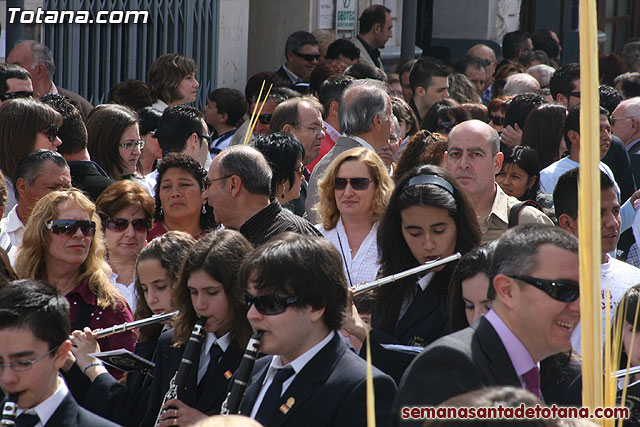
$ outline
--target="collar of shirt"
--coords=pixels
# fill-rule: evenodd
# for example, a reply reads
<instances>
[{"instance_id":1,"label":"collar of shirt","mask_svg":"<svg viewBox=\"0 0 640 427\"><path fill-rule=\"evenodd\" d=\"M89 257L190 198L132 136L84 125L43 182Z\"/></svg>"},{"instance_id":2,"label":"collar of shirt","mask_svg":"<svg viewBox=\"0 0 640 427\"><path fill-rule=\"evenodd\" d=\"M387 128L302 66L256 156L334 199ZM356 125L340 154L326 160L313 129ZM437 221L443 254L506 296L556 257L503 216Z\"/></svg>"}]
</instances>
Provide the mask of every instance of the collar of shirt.
<instances>
[{"instance_id":1,"label":"collar of shirt","mask_svg":"<svg viewBox=\"0 0 640 427\"><path fill-rule=\"evenodd\" d=\"M287 75L291 80L294 84L302 81L303 80L290 70L287 68L286 63L281 66Z\"/></svg>"},{"instance_id":2,"label":"collar of shirt","mask_svg":"<svg viewBox=\"0 0 640 427\"><path fill-rule=\"evenodd\" d=\"M9 233L13 233L17 231L24 231L25 226L24 225L18 216L17 211L17 205L15 205L6 216L6 220L4 224L3 231Z\"/></svg>"},{"instance_id":3,"label":"collar of shirt","mask_svg":"<svg viewBox=\"0 0 640 427\"><path fill-rule=\"evenodd\" d=\"M59 92L55 84L51 80L51 88L49 92L49 94L59 94Z\"/></svg>"},{"instance_id":4,"label":"collar of shirt","mask_svg":"<svg viewBox=\"0 0 640 427\"><path fill-rule=\"evenodd\" d=\"M67 294L67 298L76 293L83 299L86 304L90 305L95 306L97 302L96 296L89 288L88 284L88 280L84 280L81 284Z\"/></svg>"},{"instance_id":5,"label":"collar of shirt","mask_svg":"<svg viewBox=\"0 0 640 427\"><path fill-rule=\"evenodd\" d=\"M323 123L326 129L325 128L325 132L335 143L337 140L340 136L340 132L335 129L332 125L325 121L323 121Z\"/></svg>"},{"instance_id":6,"label":"collar of shirt","mask_svg":"<svg viewBox=\"0 0 640 427\"><path fill-rule=\"evenodd\" d=\"M161 111L163 111L168 108L168 104L161 99L157 99L152 105L151 107L155 108Z\"/></svg>"},{"instance_id":7,"label":"collar of shirt","mask_svg":"<svg viewBox=\"0 0 640 427\"><path fill-rule=\"evenodd\" d=\"M357 38L365 49L371 58L374 62L375 63L377 63L381 55L379 49L374 48L370 45L359 35L356 35Z\"/></svg>"},{"instance_id":8,"label":"collar of shirt","mask_svg":"<svg viewBox=\"0 0 640 427\"><path fill-rule=\"evenodd\" d=\"M226 334L219 338L216 337L214 333L206 333L205 341L202 347L205 354L209 354L209 352L212 346L217 343L225 353L231 341L231 332L227 332Z\"/></svg>"},{"instance_id":9,"label":"collar of shirt","mask_svg":"<svg viewBox=\"0 0 640 427\"><path fill-rule=\"evenodd\" d=\"M33 414L33 413L37 414L40 420L36 426L44 426L49 420L67 395L69 391L64 381L59 377L57 377L57 388L55 392L41 403L34 407L26 410L22 409L18 409L18 416L25 412Z\"/></svg>"},{"instance_id":10,"label":"collar of shirt","mask_svg":"<svg viewBox=\"0 0 640 427\"><path fill-rule=\"evenodd\" d=\"M211 143L210 148L214 148L227 139L233 137L237 129L235 129L235 128L231 130L226 132L221 135Z\"/></svg>"},{"instance_id":11,"label":"collar of shirt","mask_svg":"<svg viewBox=\"0 0 640 427\"><path fill-rule=\"evenodd\" d=\"M435 274L435 272L431 271L433 272L429 272L422 277L417 281L418 287L419 285L423 292L427 287Z\"/></svg>"},{"instance_id":12,"label":"collar of shirt","mask_svg":"<svg viewBox=\"0 0 640 427\"><path fill-rule=\"evenodd\" d=\"M625 147L626 151L629 152L629 150L639 142L640 142L640 138L633 141L626 146Z\"/></svg>"},{"instance_id":13,"label":"collar of shirt","mask_svg":"<svg viewBox=\"0 0 640 427\"><path fill-rule=\"evenodd\" d=\"M348 138L350 138L356 141L365 148L375 152L376 150L366 141L360 137L353 135L342 135Z\"/></svg>"},{"instance_id":14,"label":"collar of shirt","mask_svg":"<svg viewBox=\"0 0 640 427\"><path fill-rule=\"evenodd\" d=\"M501 221L506 224L508 224L508 216L509 212L507 201L507 196L497 183L495 183L496 192L491 210L489 216L483 222L487 227L492 217L497 217Z\"/></svg>"},{"instance_id":15,"label":"collar of shirt","mask_svg":"<svg viewBox=\"0 0 640 427\"><path fill-rule=\"evenodd\" d=\"M503 321L493 310L490 310L485 317L494 328L505 348L507 352L518 377L520 377L535 366L539 367L539 363L534 362L534 361L529 353L522 343Z\"/></svg>"}]
</instances>

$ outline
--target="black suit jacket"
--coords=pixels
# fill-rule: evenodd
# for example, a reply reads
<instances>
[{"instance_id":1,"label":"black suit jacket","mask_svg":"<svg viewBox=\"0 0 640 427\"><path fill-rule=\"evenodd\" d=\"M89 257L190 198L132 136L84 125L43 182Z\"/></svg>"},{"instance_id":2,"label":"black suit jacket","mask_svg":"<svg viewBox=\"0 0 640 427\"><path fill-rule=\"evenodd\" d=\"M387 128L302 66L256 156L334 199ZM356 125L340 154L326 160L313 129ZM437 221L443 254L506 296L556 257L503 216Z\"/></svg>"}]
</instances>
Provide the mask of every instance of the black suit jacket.
<instances>
[{"instance_id":1,"label":"black suit jacket","mask_svg":"<svg viewBox=\"0 0 640 427\"><path fill-rule=\"evenodd\" d=\"M95 202L104 189L116 181L109 178L105 172L95 163L91 161L69 161L70 173L72 180L72 185L77 188L87 193L91 199Z\"/></svg>"},{"instance_id":2,"label":"black suit jacket","mask_svg":"<svg viewBox=\"0 0 640 427\"><path fill-rule=\"evenodd\" d=\"M264 427L289 426L322 427L331 426L335 427L344 426L354 427L359 426L366 426L366 363L346 347L338 335L334 334L330 342L316 354L296 376L291 384L282 395L281 404L290 403L290 409L284 412L277 409L266 423ZM389 425L391 406L396 390L395 384L391 378L373 367L376 410L376 425L381 426ZM272 357L265 357L256 361L246 393L240 408L240 414L250 415L269 367Z\"/></svg>"},{"instance_id":3,"label":"black suit jacket","mask_svg":"<svg viewBox=\"0 0 640 427\"><path fill-rule=\"evenodd\" d=\"M230 345L220 359L214 371L215 380L203 385L204 389L201 393L197 393L197 375L199 363L199 357L193 362L185 391L181 399L184 403L208 415L215 415L220 413L221 405L226 397L231 375L225 375L228 370L230 374L234 374L244 354ZM159 339L156 351L154 374L149 395L149 400L145 416L141 425L152 427L160 410L160 406L169 387L170 382L179 367L184 349L172 347L173 329L163 333Z\"/></svg>"},{"instance_id":4,"label":"black suit jacket","mask_svg":"<svg viewBox=\"0 0 640 427\"><path fill-rule=\"evenodd\" d=\"M102 418L79 406L70 393L68 393L45 425L45 427L117 427L118 425Z\"/></svg>"},{"instance_id":5,"label":"black suit jacket","mask_svg":"<svg viewBox=\"0 0 640 427\"><path fill-rule=\"evenodd\" d=\"M628 152L630 163L631 171L633 175L636 185L640 182L640 141L633 146L631 148Z\"/></svg>"}]
</instances>

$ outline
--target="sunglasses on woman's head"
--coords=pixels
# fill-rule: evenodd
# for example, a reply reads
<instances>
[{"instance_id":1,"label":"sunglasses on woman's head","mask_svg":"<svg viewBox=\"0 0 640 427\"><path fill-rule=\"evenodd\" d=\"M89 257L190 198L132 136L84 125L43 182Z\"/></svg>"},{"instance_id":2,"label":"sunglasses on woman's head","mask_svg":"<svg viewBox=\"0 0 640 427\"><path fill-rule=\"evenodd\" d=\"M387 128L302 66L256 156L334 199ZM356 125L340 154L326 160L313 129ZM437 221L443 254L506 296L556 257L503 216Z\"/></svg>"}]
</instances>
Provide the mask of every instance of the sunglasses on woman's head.
<instances>
[{"instance_id":1,"label":"sunglasses on woman's head","mask_svg":"<svg viewBox=\"0 0 640 427\"><path fill-rule=\"evenodd\" d=\"M350 184L353 190L360 191L366 190L369 186L369 183L373 181L372 179L362 177L350 178L341 178L335 177L334 189L340 191L345 189L348 183Z\"/></svg>"},{"instance_id":2,"label":"sunglasses on woman's head","mask_svg":"<svg viewBox=\"0 0 640 427\"><path fill-rule=\"evenodd\" d=\"M130 221L124 218L117 218L111 217L106 220L106 225L109 230L118 232L122 232L126 230L129 226L130 223L136 232L142 232L146 233L150 228L150 221L144 218L134 219Z\"/></svg>"},{"instance_id":3,"label":"sunglasses on woman's head","mask_svg":"<svg viewBox=\"0 0 640 427\"><path fill-rule=\"evenodd\" d=\"M39 131L43 133L46 135L50 142L54 142L56 139L58 135L58 129L55 125L51 124L45 129Z\"/></svg>"},{"instance_id":4,"label":"sunglasses on woman's head","mask_svg":"<svg viewBox=\"0 0 640 427\"><path fill-rule=\"evenodd\" d=\"M95 235L96 225L95 221L66 219L55 219L57 220L52 220L47 223L46 228L55 234L63 236L72 236L76 234L79 229L84 237Z\"/></svg>"}]
</instances>

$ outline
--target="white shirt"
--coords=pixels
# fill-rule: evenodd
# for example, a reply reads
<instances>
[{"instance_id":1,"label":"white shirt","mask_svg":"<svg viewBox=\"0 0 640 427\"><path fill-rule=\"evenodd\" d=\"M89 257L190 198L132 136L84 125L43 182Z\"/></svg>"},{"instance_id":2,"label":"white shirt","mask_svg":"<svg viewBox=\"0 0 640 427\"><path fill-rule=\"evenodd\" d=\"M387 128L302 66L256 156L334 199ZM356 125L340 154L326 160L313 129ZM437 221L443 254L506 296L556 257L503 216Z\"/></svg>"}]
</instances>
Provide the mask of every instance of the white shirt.
<instances>
[{"instance_id":1,"label":"white shirt","mask_svg":"<svg viewBox=\"0 0 640 427\"><path fill-rule=\"evenodd\" d=\"M120 283L118 280L118 275L113 271L110 278L111 283L115 286L118 291L125 299L129 305L132 313L135 313L136 307L136 299L135 280L128 285Z\"/></svg>"},{"instance_id":2,"label":"white shirt","mask_svg":"<svg viewBox=\"0 0 640 427\"><path fill-rule=\"evenodd\" d=\"M18 408L17 415L19 416L24 412L32 414L37 414L40 420L34 427L44 427L69 392L68 388L62 378L57 377L57 388L55 392L41 403L32 408L26 410Z\"/></svg>"},{"instance_id":3,"label":"white shirt","mask_svg":"<svg viewBox=\"0 0 640 427\"><path fill-rule=\"evenodd\" d=\"M352 135L342 135L348 138L350 138L356 141L362 146L374 152L376 152L376 150L366 141L360 137Z\"/></svg>"},{"instance_id":4,"label":"white shirt","mask_svg":"<svg viewBox=\"0 0 640 427\"><path fill-rule=\"evenodd\" d=\"M166 104L163 100L159 99L157 100L150 106L157 109L162 112L164 112L165 109L168 108L168 104Z\"/></svg>"},{"instance_id":5,"label":"white shirt","mask_svg":"<svg viewBox=\"0 0 640 427\"><path fill-rule=\"evenodd\" d=\"M155 197L155 187L157 182L158 176L159 173L157 169L144 176L144 183L146 186L152 197Z\"/></svg>"},{"instance_id":6,"label":"white shirt","mask_svg":"<svg viewBox=\"0 0 640 427\"><path fill-rule=\"evenodd\" d=\"M197 381L199 384L207 371L210 359L210 350L213 345L217 343L220 348L225 352L230 344L231 338L231 332L228 332L220 338L216 338L215 334L211 333L207 333L205 340L201 348L201 352L197 376Z\"/></svg>"},{"instance_id":7,"label":"white shirt","mask_svg":"<svg viewBox=\"0 0 640 427\"><path fill-rule=\"evenodd\" d=\"M315 226L325 238L326 238L341 252L344 272L350 287L363 283L371 282L376 278L380 265L378 261L378 253L377 238L378 222L374 223L372 227L358 249L357 254L353 255L350 249L347 236L340 216L335 228L329 230L325 230L321 223Z\"/></svg>"},{"instance_id":8,"label":"white shirt","mask_svg":"<svg viewBox=\"0 0 640 427\"><path fill-rule=\"evenodd\" d=\"M407 294L403 300L398 316L397 324L404 315L413 301L416 295L417 290L416 292ZM423 292L427 288L435 274L436 273L432 271L427 273L417 281L417 285L420 287Z\"/></svg>"},{"instance_id":9,"label":"white shirt","mask_svg":"<svg viewBox=\"0 0 640 427\"><path fill-rule=\"evenodd\" d=\"M326 346L330 342L336 331L331 331L325 338L287 365L294 369L294 374L282 383L282 395L291 384L297 375L315 355ZM272 359L266 375L263 381L261 389L254 404L250 417L254 419L265 395L278 370L285 367L282 363L279 355L275 355Z\"/></svg>"},{"instance_id":10,"label":"white shirt","mask_svg":"<svg viewBox=\"0 0 640 427\"><path fill-rule=\"evenodd\" d=\"M3 217L6 217L11 209L17 205L17 200L15 194L15 189L14 185L12 181L9 177L5 175L6 186L7 194L7 201L5 205L5 209Z\"/></svg>"},{"instance_id":11,"label":"white shirt","mask_svg":"<svg viewBox=\"0 0 640 427\"><path fill-rule=\"evenodd\" d=\"M8 254L12 266L15 266L15 260L18 247L21 245L24 233L25 227L24 225L18 216L17 211L17 204L9 212L0 222L0 240L5 242L8 240L10 243L8 250L6 246L2 246Z\"/></svg>"}]
</instances>

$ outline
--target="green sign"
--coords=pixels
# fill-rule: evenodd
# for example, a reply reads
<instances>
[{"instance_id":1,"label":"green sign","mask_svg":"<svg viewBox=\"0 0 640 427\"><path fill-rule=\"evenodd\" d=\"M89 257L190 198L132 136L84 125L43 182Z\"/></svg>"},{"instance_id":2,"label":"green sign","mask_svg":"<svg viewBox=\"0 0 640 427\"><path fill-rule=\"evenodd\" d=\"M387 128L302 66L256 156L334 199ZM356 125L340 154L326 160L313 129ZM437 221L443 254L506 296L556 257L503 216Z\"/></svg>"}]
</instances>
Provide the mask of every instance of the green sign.
<instances>
[{"instance_id":1,"label":"green sign","mask_svg":"<svg viewBox=\"0 0 640 427\"><path fill-rule=\"evenodd\" d=\"M336 11L336 30L355 30L356 26L357 10L357 0L337 0Z\"/></svg>"}]
</instances>

